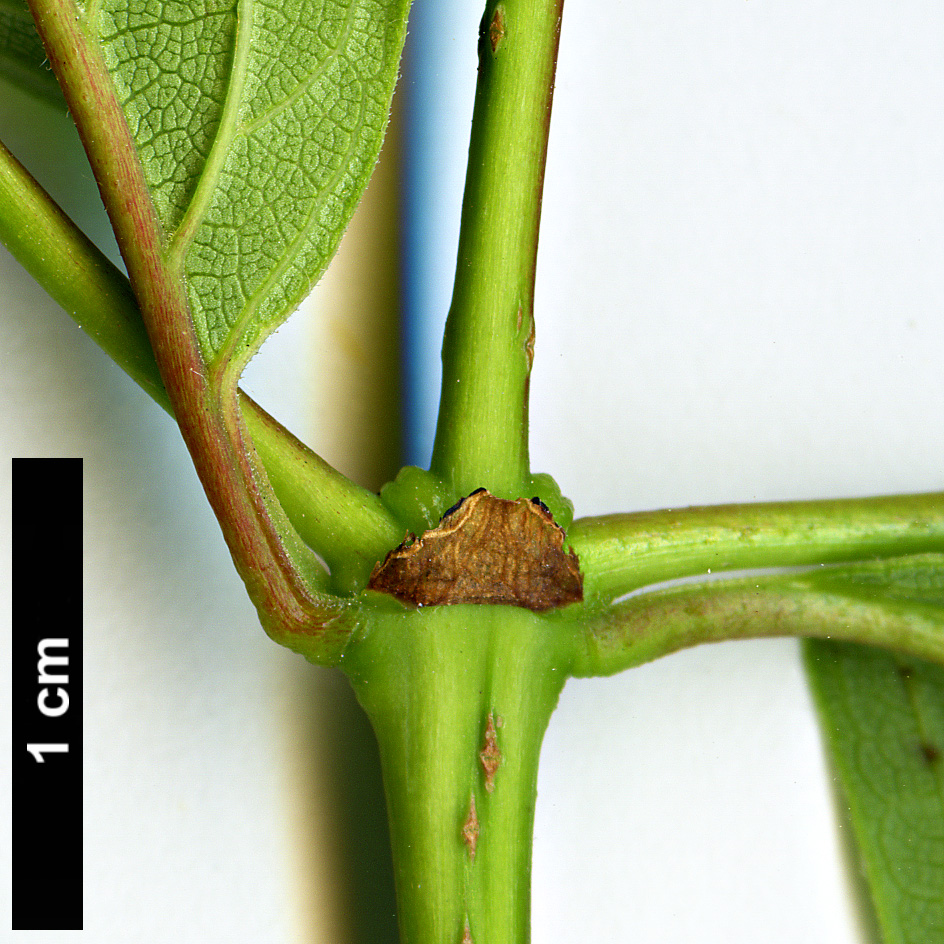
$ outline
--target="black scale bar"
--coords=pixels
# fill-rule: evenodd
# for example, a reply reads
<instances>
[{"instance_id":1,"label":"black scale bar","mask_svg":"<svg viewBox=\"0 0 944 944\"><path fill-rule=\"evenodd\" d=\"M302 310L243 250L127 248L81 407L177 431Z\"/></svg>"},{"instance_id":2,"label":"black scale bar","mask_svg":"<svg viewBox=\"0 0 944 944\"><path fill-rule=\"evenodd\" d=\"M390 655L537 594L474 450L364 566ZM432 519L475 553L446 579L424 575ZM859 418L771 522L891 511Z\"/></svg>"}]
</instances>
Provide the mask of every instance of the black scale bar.
<instances>
[{"instance_id":1,"label":"black scale bar","mask_svg":"<svg viewBox=\"0 0 944 944\"><path fill-rule=\"evenodd\" d=\"M12 459L12 930L79 930L83 928L82 557L82 459Z\"/></svg>"}]
</instances>

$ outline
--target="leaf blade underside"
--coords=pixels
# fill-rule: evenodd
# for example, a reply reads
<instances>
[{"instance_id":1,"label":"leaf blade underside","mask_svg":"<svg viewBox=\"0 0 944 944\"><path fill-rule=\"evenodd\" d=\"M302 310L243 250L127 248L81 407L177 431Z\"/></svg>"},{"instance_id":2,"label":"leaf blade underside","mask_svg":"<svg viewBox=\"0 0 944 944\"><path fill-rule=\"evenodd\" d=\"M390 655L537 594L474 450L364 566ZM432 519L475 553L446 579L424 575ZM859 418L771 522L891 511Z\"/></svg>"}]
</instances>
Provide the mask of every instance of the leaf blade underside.
<instances>
[{"instance_id":1,"label":"leaf blade underside","mask_svg":"<svg viewBox=\"0 0 944 944\"><path fill-rule=\"evenodd\" d=\"M385 129L404 37L408 0L202 0L198 3L104 0L93 21L130 127L165 237L167 262L185 277L193 326L207 366L237 374L268 333L288 317L316 283L336 249L374 168Z\"/></svg>"},{"instance_id":2,"label":"leaf blade underside","mask_svg":"<svg viewBox=\"0 0 944 944\"><path fill-rule=\"evenodd\" d=\"M826 744L848 812L868 889L885 944L927 944L944 939L944 666L858 645L810 639L805 646L805 661Z\"/></svg>"}]
</instances>

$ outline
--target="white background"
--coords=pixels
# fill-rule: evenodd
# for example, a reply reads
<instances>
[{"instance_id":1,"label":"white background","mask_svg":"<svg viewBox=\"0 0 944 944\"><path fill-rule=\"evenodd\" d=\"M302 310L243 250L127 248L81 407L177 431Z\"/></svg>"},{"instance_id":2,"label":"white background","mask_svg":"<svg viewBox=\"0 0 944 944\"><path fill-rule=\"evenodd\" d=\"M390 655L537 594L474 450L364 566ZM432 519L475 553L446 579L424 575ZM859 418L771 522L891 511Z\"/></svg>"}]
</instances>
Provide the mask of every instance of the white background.
<instances>
[{"instance_id":1,"label":"white background","mask_svg":"<svg viewBox=\"0 0 944 944\"><path fill-rule=\"evenodd\" d=\"M537 284L538 342L532 389L532 466L554 474L581 514L719 501L802 498L940 489L944 480L944 347L943 10L929 2L735 0L577 4L572 0L564 15ZM389 938L355 931L374 902L363 818L377 807L361 724L340 681L268 643L255 621L170 421L95 350L8 256L0 252L4 456L83 456L86 480L86 939L98 942L376 942ZM843 877L829 786L794 643L774 640L691 651L621 676L569 684L545 740L535 841L534 941L644 944L849 944L859 940ZM410 198L445 214L440 222L413 221L426 238L425 270L414 270L433 336L438 335L448 302L480 9L446 12L442 3L417 8L440 24L434 105L425 108L426 162L413 171ZM316 296L253 364L245 386L319 449L323 415L347 408L318 383L324 351ZM5 87L0 93L0 133L79 218L90 220L89 179L70 141L68 120L33 113ZM437 390L436 341L419 341L416 365L426 395ZM432 403L416 418L415 459L427 460ZM60 942L79 935L21 934L23 940Z\"/></svg>"}]
</instances>

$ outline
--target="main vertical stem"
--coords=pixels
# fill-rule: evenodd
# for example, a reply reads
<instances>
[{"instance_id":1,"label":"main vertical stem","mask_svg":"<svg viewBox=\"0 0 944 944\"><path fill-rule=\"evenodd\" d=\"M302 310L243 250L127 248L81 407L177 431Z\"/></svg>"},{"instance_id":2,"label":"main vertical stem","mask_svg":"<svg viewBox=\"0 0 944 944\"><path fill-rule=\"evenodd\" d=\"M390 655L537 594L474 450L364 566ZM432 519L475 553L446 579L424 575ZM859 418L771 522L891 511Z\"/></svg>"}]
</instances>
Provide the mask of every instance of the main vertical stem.
<instances>
[{"instance_id":1,"label":"main vertical stem","mask_svg":"<svg viewBox=\"0 0 944 944\"><path fill-rule=\"evenodd\" d=\"M372 723L379 743L390 820L402 944L525 944L529 940L531 849L540 743L568 672L572 646L569 633L531 611L513 607L457 605L376 614L368 631L346 652L343 664Z\"/></svg>"},{"instance_id":2,"label":"main vertical stem","mask_svg":"<svg viewBox=\"0 0 944 944\"><path fill-rule=\"evenodd\" d=\"M533 296L541 202L560 23L563 0L488 0L479 41L479 72L461 225L456 281L443 344L443 388L431 470L452 483L458 495L484 486L503 497L517 497L528 477L528 386L534 343Z\"/></svg>"}]
</instances>

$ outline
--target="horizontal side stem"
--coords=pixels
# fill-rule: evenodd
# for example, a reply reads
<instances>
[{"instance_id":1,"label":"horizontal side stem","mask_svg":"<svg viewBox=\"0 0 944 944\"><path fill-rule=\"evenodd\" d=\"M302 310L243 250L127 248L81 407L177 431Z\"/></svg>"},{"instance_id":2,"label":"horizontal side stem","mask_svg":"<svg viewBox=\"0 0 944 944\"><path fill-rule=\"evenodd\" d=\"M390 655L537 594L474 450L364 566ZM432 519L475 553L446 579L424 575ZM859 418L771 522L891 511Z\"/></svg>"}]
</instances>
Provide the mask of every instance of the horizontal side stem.
<instances>
[{"instance_id":1,"label":"horizontal side stem","mask_svg":"<svg viewBox=\"0 0 944 944\"><path fill-rule=\"evenodd\" d=\"M872 557L944 551L944 492L917 495L835 500L696 507L578 519L567 534L585 575L584 594L589 604L603 603L647 585L688 576L727 570L809 565L860 560Z\"/></svg>"}]
</instances>

